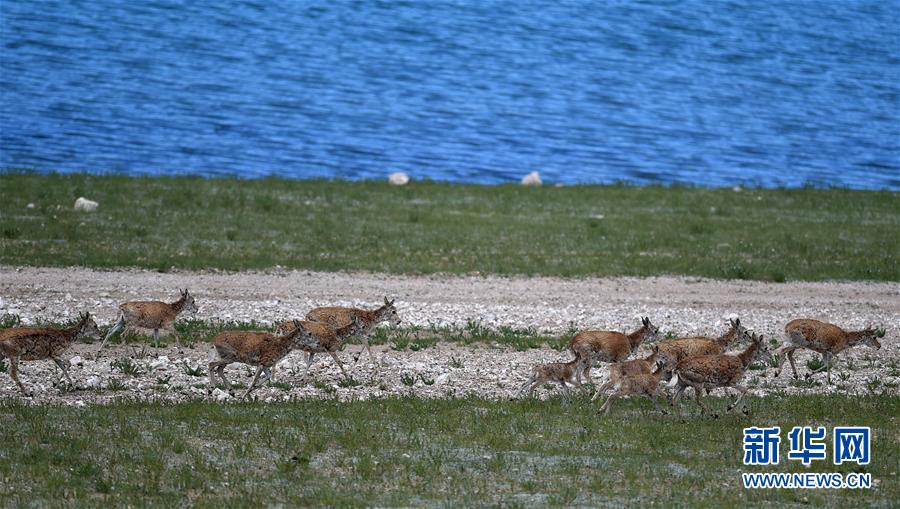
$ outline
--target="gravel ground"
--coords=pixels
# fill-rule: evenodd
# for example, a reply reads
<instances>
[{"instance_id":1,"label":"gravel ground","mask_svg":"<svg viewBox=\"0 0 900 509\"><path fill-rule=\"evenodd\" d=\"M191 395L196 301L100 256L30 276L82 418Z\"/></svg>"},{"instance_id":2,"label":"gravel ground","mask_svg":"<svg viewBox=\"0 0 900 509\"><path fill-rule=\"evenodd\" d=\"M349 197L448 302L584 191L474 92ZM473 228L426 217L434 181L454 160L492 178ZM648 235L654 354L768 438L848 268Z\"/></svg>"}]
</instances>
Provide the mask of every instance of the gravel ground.
<instances>
[{"instance_id":1,"label":"gravel ground","mask_svg":"<svg viewBox=\"0 0 900 509\"><path fill-rule=\"evenodd\" d=\"M861 346L842 353L832 374L834 385L826 385L823 373L797 382L791 380L789 367L775 380L773 370L749 371L745 379L759 396L778 391L793 393L866 393L870 391L900 393L900 343L896 326L900 321L900 284L863 282L779 283L709 280L683 277L578 279L433 276L416 277L374 274L316 273L277 270L261 273L103 271L75 268L64 269L0 267L0 313L18 313L24 322L67 319L85 310L96 314L100 326L112 324L118 302L136 299L175 300L178 288L190 288L200 308L197 318L266 322L303 315L310 308L322 305L375 306L385 294L395 299L403 321L418 325L463 325L472 318L488 326L534 327L545 332L562 333L572 325L580 329L626 330L634 328L640 315L649 316L665 332L714 335L724 329L724 318L738 315L749 328L780 340L783 325L792 318L809 317L833 322L851 329L876 324L889 328L879 351ZM567 360L569 354L545 347L522 352L495 345L442 344L419 351L396 351L387 346L374 347L379 366L371 364L364 352L352 373L359 386L340 387L339 370L327 356L316 362L305 381L302 377L302 354L293 352L278 368L278 385L264 387L254 393L261 400L315 397L364 398L406 394L429 397L481 396L491 398L512 397L535 363ZM100 359L92 360L96 345L75 344L65 356L72 359L71 374L79 388L63 393L52 385L56 368L50 361L23 362L19 376L34 393L35 403L90 404L124 398L179 400L194 398L233 399L226 391L208 391L206 378L187 375L182 364L206 366L211 354L210 347L150 349L142 358L129 346L109 346ZM111 366L111 361L124 357L134 358L142 373L132 377ZM232 381L249 384L249 367L233 365L227 372ZM17 389L8 375L0 375L0 397L18 397ZM360 352L360 345L351 345L340 355L350 363ZM798 367L804 372L812 353L797 351ZM605 367L595 369L595 380L605 380ZM540 389L541 398L555 394L556 389Z\"/></svg>"}]
</instances>

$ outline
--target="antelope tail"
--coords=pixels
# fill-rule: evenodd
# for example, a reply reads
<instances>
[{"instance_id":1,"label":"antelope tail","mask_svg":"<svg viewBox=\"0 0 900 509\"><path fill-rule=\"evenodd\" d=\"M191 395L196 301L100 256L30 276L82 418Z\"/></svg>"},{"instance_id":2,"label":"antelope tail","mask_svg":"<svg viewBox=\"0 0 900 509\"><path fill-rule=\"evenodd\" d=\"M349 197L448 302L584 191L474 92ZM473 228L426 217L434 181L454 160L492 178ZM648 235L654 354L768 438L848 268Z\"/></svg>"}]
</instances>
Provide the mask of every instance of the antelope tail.
<instances>
[{"instance_id":1,"label":"antelope tail","mask_svg":"<svg viewBox=\"0 0 900 509\"><path fill-rule=\"evenodd\" d=\"M676 386L678 383L678 375L677 373L673 373L672 377L667 386L671 388Z\"/></svg>"}]
</instances>

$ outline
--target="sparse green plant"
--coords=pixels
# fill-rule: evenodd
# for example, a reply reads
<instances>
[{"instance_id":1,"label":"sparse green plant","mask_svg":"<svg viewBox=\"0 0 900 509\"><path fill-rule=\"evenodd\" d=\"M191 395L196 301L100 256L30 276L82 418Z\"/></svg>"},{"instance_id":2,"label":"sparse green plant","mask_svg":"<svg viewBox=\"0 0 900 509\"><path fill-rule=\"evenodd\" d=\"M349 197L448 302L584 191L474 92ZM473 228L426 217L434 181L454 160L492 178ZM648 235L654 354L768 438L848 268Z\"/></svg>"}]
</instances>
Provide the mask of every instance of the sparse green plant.
<instances>
[{"instance_id":1,"label":"sparse green plant","mask_svg":"<svg viewBox=\"0 0 900 509\"><path fill-rule=\"evenodd\" d=\"M182 365L183 372L189 376L196 377L201 377L206 376L206 372L201 365L191 366L186 360Z\"/></svg>"},{"instance_id":2,"label":"sparse green plant","mask_svg":"<svg viewBox=\"0 0 900 509\"><path fill-rule=\"evenodd\" d=\"M410 343L409 332L407 331L402 331L393 338L392 344L392 348L398 351L402 351L406 350Z\"/></svg>"},{"instance_id":3,"label":"sparse green plant","mask_svg":"<svg viewBox=\"0 0 900 509\"><path fill-rule=\"evenodd\" d=\"M464 366L463 362L454 356L451 356L450 362L450 366L453 368L459 369L464 367Z\"/></svg>"},{"instance_id":4,"label":"sparse green plant","mask_svg":"<svg viewBox=\"0 0 900 509\"><path fill-rule=\"evenodd\" d=\"M110 365L122 373L134 377L139 376L146 371L137 363L130 358L126 357L121 357L111 362Z\"/></svg>"},{"instance_id":5,"label":"sparse green plant","mask_svg":"<svg viewBox=\"0 0 900 509\"><path fill-rule=\"evenodd\" d=\"M404 373L401 377L401 381L404 385L408 386L412 386L415 384L416 378L417 377Z\"/></svg>"},{"instance_id":6,"label":"sparse green plant","mask_svg":"<svg viewBox=\"0 0 900 509\"><path fill-rule=\"evenodd\" d=\"M817 371L825 367L825 365L821 358L817 357L812 357L814 358L809 359L806 364L807 368L811 371Z\"/></svg>"},{"instance_id":7,"label":"sparse green plant","mask_svg":"<svg viewBox=\"0 0 900 509\"><path fill-rule=\"evenodd\" d=\"M107 384L106 389L110 391L121 391L127 389L126 384L121 380L117 378L111 378Z\"/></svg>"},{"instance_id":8,"label":"sparse green plant","mask_svg":"<svg viewBox=\"0 0 900 509\"><path fill-rule=\"evenodd\" d=\"M880 379L874 378L870 378L866 380L866 387L870 394L877 394L878 389L883 388L883 383Z\"/></svg>"},{"instance_id":9,"label":"sparse green plant","mask_svg":"<svg viewBox=\"0 0 900 509\"><path fill-rule=\"evenodd\" d=\"M21 325L21 319L18 314L14 314L4 313L0 318L0 329L8 328L17 327Z\"/></svg>"},{"instance_id":10,"label":"sparse green plant","mask_svg":"<svg viewBox=\"0 0 900 509\"><path fill-rule=\"evenodd\" d=\"M167 385L169 384L172 377L172 375L164 375L166 376L157 377L155 383L158 385Z\"/></svg>"},{"instance_id":11,"label":"sparse green plant","mask_svg":"<svg viewBox=\"0 0 900 509\"><path fill-rule=\"evenodd\" d=\"M803 388L808 389L818 387L822 385L819 381L812 377L807 377L805 378L797 378L791 379L791 385L798 388Z\"/></svg>"},{"instance_id":12,"label":"sparse green plant","mask_svg":"<svg viewBox=\"0 0 900 509\"><path fill-rule=\"evenodd\" d=\"M346 388L355 387L361 385L361 382L356 380L351 376L341 379L338 383L339 387Z\"/></svg>"},{"instance_id":13,"label":"sparse green plant","mask_svg":"<svg viewBox=\"0 0 900 509\"><path fill-rule=\"evenodd\" d=\"M292 389L293 387L290 383L284 382L275 382L271 381L267 384L271 387L277 388L280 389L284 391L288 391Z\"/></svg>"},{"instance_id":14,"label":"sparse green plant","mask_svg":"<svg viewBox=\"0 0 900 509\"><path fill-rule=\"evenodd\" d=\"M313 386L318 389L327 394L332 395L336 393L336 388L329 384L319 381L314 381Z\"/></svg>"},{"instance_id":15,"label":"sparse green plant","mask_svg":"<svg viewBox=\"0 0 900 509\"><path fill-rule=\"evenodd\" d=\"M424 374L420 374L419 377L423 384L427 386L429 386L434 385L435 381L435 380L431 378L427 378Z\"/></svg>"}]
</instances>

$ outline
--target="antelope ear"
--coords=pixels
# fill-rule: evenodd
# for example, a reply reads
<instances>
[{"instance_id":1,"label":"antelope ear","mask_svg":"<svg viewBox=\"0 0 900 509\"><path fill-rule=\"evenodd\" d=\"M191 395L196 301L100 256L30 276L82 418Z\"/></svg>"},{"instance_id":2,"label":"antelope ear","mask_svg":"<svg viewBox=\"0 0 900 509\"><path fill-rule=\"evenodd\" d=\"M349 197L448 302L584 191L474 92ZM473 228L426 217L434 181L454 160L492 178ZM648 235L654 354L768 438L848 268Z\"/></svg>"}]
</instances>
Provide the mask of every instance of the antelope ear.
<instances>
[{"instance_id":1,"label":"antelope ear","mask_svg":"<svg viewBox=\"0 0 900 509\"><path fill-rule=\"evenodd\" d=\"M647 325L650 323L649 317L643 317L642 320L642 324L646 326Z\"/></svg>"},{"instance_id":2,"label":"antelope ear","mask_svg":"<svg viewBox=\"0 0 900 509\"><path fill-rule=\"evenodd\" d=\"M736 328L740 326L740 318L735 318L732 322L733 326Z\"/></svg>"}]
</instances>

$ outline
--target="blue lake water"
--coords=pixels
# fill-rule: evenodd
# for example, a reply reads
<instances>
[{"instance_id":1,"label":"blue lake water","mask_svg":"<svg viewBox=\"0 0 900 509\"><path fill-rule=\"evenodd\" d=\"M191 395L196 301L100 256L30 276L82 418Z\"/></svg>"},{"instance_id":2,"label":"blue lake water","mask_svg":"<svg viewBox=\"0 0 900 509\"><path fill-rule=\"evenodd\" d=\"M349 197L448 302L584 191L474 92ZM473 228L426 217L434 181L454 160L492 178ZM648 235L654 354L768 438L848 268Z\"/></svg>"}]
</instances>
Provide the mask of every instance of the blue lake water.
<instances>
[{"instance_id":1,"label":"blue lake water","mask_svg":"<svg viewBox=\"0 0 900 509\"><path fill-rule=\"evenodd\" d=\"M0 14L0 169L33 168L43 171L262 177L380 179L397 170L416 178L479 183L511 182L536 169L548 183L651 182L703 185L833 186L900 190L900 1L625 2L518 1L282 1L1 1Z\"/></svg>"}]
</instances>

